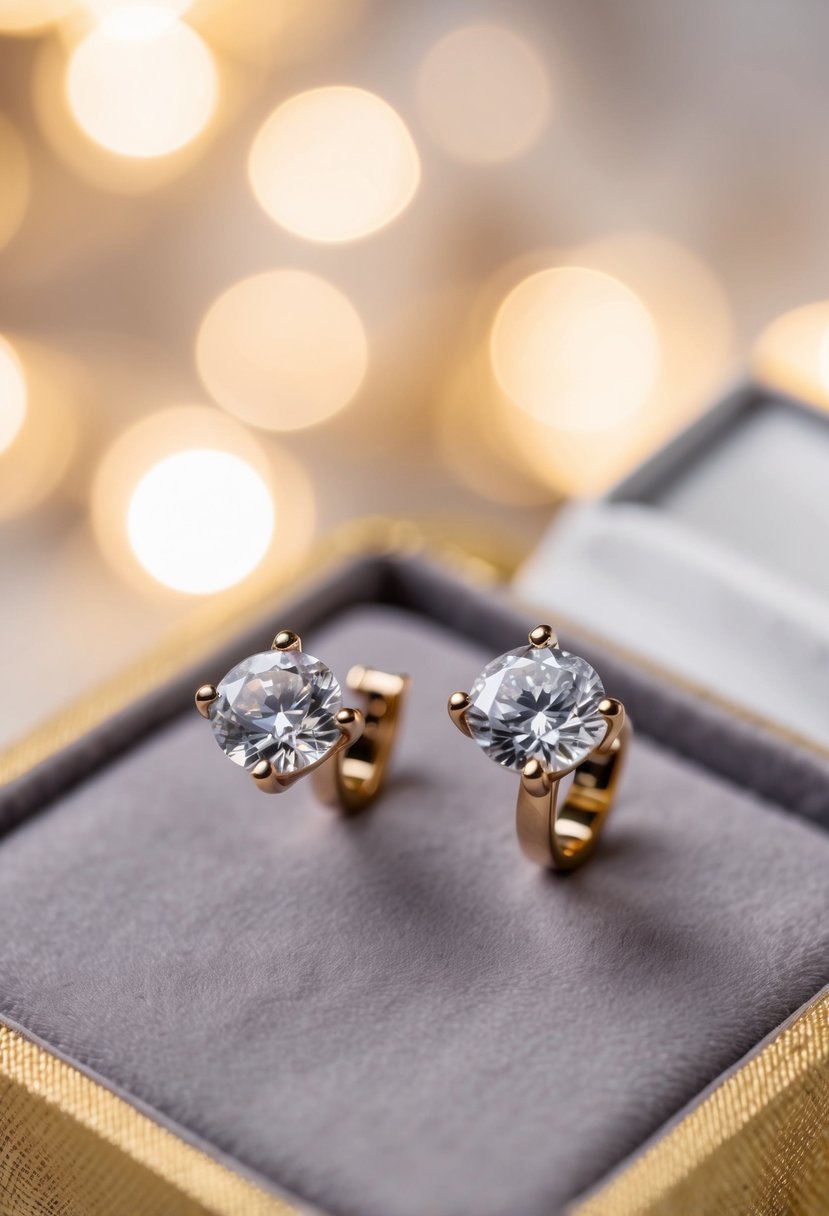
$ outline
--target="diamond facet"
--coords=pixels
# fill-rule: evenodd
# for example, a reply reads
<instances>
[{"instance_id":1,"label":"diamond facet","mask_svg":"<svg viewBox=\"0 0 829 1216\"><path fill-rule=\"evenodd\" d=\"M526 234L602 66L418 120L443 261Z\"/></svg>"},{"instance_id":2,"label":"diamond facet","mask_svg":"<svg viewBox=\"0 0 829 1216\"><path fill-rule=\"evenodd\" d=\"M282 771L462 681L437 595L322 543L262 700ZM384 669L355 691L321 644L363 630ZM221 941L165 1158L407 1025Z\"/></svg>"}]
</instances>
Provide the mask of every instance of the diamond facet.
<instances>
[{"instance_id":1,"label":"diamond facet","mask_svg":"<svg viewBox=\"0 0 829 1216\"><path fill-rule=\"evenodd\" d=\"M218 743L228 757L238 765L250 769L263 759L269 761L277 773L293 773L321 760L342 735L334 717L342 707L342 690L329 668L316 658L304 652L271 650L249 656L228 672L217 686L218 695L209 710L209 718Z\"/></svg>"},{"instance_id":2,"label":"diamond facet","mask_svg":"<svg viewBox=\"0 0 829 1216\"><path fill-rule=\"evenodd\" d=\"M604 738L608 725L598 710L605 693L598 675L585 659L556 648L526 646L508 652L489 663L473 683L466 718L472 736L491 758L506 768L521 771L530 759L536 759L548 773L561 772L579 764Z\"/></svg>"}]
</instances>

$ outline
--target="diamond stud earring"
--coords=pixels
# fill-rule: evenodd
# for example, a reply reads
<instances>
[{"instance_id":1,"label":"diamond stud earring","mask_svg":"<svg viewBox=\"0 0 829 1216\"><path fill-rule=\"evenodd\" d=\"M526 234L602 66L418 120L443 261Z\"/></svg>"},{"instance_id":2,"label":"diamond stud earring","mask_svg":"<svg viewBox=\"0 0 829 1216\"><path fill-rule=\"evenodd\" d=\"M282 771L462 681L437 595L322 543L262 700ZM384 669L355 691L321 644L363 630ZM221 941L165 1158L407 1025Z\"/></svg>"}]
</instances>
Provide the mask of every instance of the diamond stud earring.
<instances>
[{"instance_id":1,"label":"diamond stud earring","mask_svg":"<svg viewBox=\"0 0 829 1216\"><path fill-rule=\"evenodd\" d=\"M598 674L585 659L560 649L555 634L549 625L540 625L529 632L529 645L505 653L488 664L474 681L470 693L456 692L449 697L448 713L459 730L472 739L499 765L521 773L516 813L517 832L522 851L532 862L561 871L580 867L591 855L613 801L631 728L622 703L606 696ZM571 787L560 808L556 808L560 782L569 772L574 775Z\"/></svg>"},{"instance_id":2,"label":"diamond stud earring","mask_svg":"<svg viewBox=\"0 0 829 1216\"><path fill-rule=\"evenodd\" d=\"M195 707L210 722L218 744L230 760L249 771L256 786L265 793L281 793L299 778L312 772L318 798L349 813L361 810L377 796L383 784L410 678L357 665L347 675L347 686L364 699L364 709L344 707L341 687L328 666L303 650L299 635L283 629L274 638L271 650L251 655L232 668L217 685L205 684L196 689Z\"/></svg>"}]
</instances>

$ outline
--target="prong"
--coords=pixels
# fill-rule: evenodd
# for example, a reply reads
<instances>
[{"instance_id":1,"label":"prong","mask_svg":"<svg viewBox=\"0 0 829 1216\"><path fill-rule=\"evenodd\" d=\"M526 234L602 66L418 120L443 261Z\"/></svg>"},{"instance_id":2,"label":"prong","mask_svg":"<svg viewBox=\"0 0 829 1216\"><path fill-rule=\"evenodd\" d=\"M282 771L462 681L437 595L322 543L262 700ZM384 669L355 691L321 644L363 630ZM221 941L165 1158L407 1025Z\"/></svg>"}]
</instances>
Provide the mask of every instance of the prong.
<instances>
[{"instance_id":1,"label":"prong","mask_svg":"<svg viewBox=\"0 0 829 1216\"><path fill-rule=\"evenodd\" d=\"M614 745L624 726L626 718L625 708L621 702L612 698L603 698L598 707L600 713L604 718L607 724L607 732L602 742L596 750L601 754L607 754L613 750Z\"/></svg>"},{"instance_id":2,"label":"prong","mask_svg":"<svg viewBox=\"0 0 829 1216\"><path fill-rule=\"evenodd\" d=\"M551 785L550 775L545 771L538 760L530 759L522 769L521 783L523 787L530 796L534 798L544 797L550 791Z\"/></svg>"},{"instance_id":3,"label":"prong","mask_svg":"<svg viewBox=\"0 0 829 1216\"><path fill-rule=\"evenodd\" d=\"M285 651L298 651L302 649L302 644L300 636L292 630L284 629L276 633L271 648L276 650Z\"/></svg>"},{"instance_id":4,"label":"prong","mask_svg":"<svg viewBox=\"0 0 829 1216\"><path fill-rule=\"evenodd\" d=\"M257 787L264 792L272 792L271 787L275 774L271 764L268 760L263 759L259 761L251 771L251 776Z\"/></svg>"},{"instance_id":5,"label":"prong","mask_svg":"<svg viewBox=\"0 0 829 1216\"><path fill-rule=\"evenodd\" d=\"M200 686L196 691L194 698L196 707L200 714L205 718L209 718L209 706L217 699L218 691L214 685L207 683Z\"/></svg>"},{"instance_id":6,"label":"prong","mask_svg":"<svg viewBox=\"0 0 829 1216\"><path fill-rule=\"evenodd\" d=\"M350 746L354 742L362 735L365 725L365 719L363 714L359 709L344 707L337 714L335 719L346 738L346 746Z\"/></svg>"},{"instance_id":7,"label":"prong","mask_svg":"<svg viewBox=\"0 0 829 1216\"><path fill-rule=\"evenodd\" d=\"M341 731L340 737L325 754L313 762L293 771L277 773L267 759L260 760L250 771L252 778L257 787L264 792L272 794L281 793L289 789L297 782L325 764L336 754L349 747L363 732L365 725L364 715L358 709L344 708L337 713L335 719Z\"/></svg>"},{"instance_id":8,"label":"prong","mask_svg":"<svg viewBox=\"0 0 829 1216\"><path fill-rule=\"evenodd\" d=\"M556 633L550 625L546 624L540 624L529 631L528 640L531 646L535 648L541 648L554 647L558 646L558 641Z\"/></svg>"},{"instance_id":9,"label":"prong","mask_svg":"<svg viewBox=\"0 0 829 1216\"><path fill-rule=\"evenodd\" d=\"M472 737L467 718L467 713L471 704L469 696L466 692L458 691L451 694L448 700L448 713L455 726L467 737Z\"/></svg>"},{"instance_id":10,"label":"prong","mask_svg":"<svg viewBox=\"0 0 829 1216\"><path fill-rule=\"evenodd\" d=\"M251 776L257 788L265 793L274 794L283 792L290 783L290 778L284 778L279 775L268 760L264 759L259 761L251 771Z\"/></svg>"}]
</instances>

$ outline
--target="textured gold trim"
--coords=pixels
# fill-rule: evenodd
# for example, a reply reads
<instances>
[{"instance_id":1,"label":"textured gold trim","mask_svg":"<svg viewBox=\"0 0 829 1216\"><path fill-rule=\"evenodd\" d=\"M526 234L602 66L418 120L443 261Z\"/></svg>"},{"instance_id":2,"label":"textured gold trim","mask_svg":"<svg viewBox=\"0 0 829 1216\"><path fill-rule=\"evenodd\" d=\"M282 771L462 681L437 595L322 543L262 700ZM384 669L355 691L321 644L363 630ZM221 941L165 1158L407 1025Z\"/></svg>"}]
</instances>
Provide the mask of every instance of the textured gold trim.
<instances>
[{"instance_id":1,"label":"textured gold trim","mask_svg":"<svg viewBox=\"0 0 829 1216\"><path fill-rule=\"evenodd\" d=\"M5 1216L89 1216L202 1216L299 1216L299 1209L269 1194L154 1122L97 1082L0 1023L0 1215Z\"/></svg>"},{"instance_id":2,"label":"textured gold trim","mask_svg":"<svg viewBox=\"0 0 829 1216\"><path fill-rule=\"evenodd\" d=\"M0 1213L4 1216L33 1216L47 1211L53 1216L108 1216L117 1211L135 1216L202 1216L299 1216L299 1210L264 1191L164 1129L98 1083L0 1023ZM823 995L713 1091L682 1120L593 1195L572 1209L572 1216L779 1216L783 1213L823 1216L829 1208L829 998Z\"/></svg>"},{"instance_id":3,"label":"textured gold trim","mask_svg":"<svg viewBox=\"0 0 829 1216\"><path fill-rule=\"evenodd\" d=\"M572 1209L572 1216L699 1216L705 1212L725 1216L779 1216L788 1212L801 1216L823 1216L829 1209L829 995L820 997L749 1060L705 1097L689 1114L599 1190Z\"/></svg>"}]
</instances>

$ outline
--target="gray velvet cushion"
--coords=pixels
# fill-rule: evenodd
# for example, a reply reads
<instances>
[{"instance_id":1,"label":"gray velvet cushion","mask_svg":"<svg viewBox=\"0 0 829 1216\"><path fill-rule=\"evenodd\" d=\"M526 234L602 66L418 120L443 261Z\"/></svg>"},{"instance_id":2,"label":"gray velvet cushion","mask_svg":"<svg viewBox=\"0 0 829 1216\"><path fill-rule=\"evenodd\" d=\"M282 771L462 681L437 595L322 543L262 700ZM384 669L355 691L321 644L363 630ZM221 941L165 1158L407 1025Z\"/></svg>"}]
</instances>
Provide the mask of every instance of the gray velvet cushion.
<instances>
[{"instance_id":1,"label":"gray velvet cushion","mask_svg":"<svg viewBox=\"0 0 829 1216\"><path fill-rule=\"evenodd\" d=\"M486 658L521 641L523 617L418 567L374 569L376 597L410 605L358 604L346 611L356 573L305 604L309 620L326 606L304 643L342 675L355 660L410 671L415 678L393 781L380 804L362 818L345 822L315 804L309 782L270 800L220 754L207 725L185 704L182 681L141 709L132 724L109 727L110 761L41 808L51 776L40 773L10 793L6 813L21 821L0 845L0 1017L26 1029L179 1128L289 1192L328 1211L375 1216L547 1216L599 1178L829 979L829 839L814 823L826 810L820 764L693 706L607 659L607 692L635 701L670 741L640 728L616 809L594 862L565 878L537 872L521 857L513 834L515 776L499 770L452 728L444 709L448 691L468 686ZM746 783L778 787L780 806L732 780L742 742ZM100 740L73 753L78 779L102 748ZM441 597L452 629L422 611ZM200 676L215 679L238 651L218 657ZM722 753L722 768L698 760L709 748ZM749 768L752 745L769 760ZM299 615L269 623L306 627ZM163 727L146 734L153 707Z\"/></svg>"}]
</instances>

